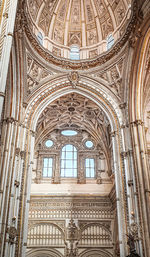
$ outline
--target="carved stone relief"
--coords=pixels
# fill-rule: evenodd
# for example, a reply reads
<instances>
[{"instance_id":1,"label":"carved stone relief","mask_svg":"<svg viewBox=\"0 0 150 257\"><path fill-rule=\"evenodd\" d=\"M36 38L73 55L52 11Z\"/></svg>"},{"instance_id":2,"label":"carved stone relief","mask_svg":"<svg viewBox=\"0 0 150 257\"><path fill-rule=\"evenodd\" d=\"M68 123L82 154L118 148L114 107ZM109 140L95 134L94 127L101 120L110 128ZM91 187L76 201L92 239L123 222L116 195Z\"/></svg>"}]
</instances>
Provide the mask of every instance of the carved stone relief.
<instances>
[{"instance_id":1,"label":"carved stone relief","mask_svg":"<svg viewBox=\"0 0 150 257\"><path fill-rule=\"evenodd\" d=\"M53 2L49 1L47 2L46 3L40 16L38 25L43 31L46 37L47 35L48 37L49 28L51 19L50 21L50 15L52 15L52 11L54 3L54 0Z\"/></svg>"},{"instance_id":2,"label":"carved stone relief","mask_svg":"<svg viewBox=\"0 0 150 257\"><path fill-rule=\"evenodd\" d=\"M90 23L94 21L94 15L92 7L91 2L90 0L86 0L85 3L85 10L87 23Z\"/></svg>"},{"instance_id":3,"label":"carved stone relief","mask_svg":"<svg viewBox=\"0 0 150 257\"><path fill-rule=\"evenodd\" d=\"M61 44L63 44L63 38L64 36L63 31L58 28L55 28L53 38L55 41Z\"/></svg>"},{"instance_id":4,"label":"carved stone relief","mask_svg":"<svg viewBox=\"0 0 150 257\"><path fill-rule=\"evenodd\" d=\"M89 57L92 58L96 57L98 54L98 50L96 48L95 50L89 51Z\"/></svg>"},{"instance_id":5,"label":"carved stone relief","mask_svg":"<svg viewBox=\"0 0 150 257\"><path fill-rule=\"evenodd\" d=\"M37 13L39 9L41 2L40 0L28 0L28 3L30 11L31 14L33 19L36 20Z\"/></svg>"},{"instance_id":6,"label":"carved stone relief","mask_svg":"<svg viewBox=\"0 0 150 257\"><path fill-rule=\"evenodd\" d=\"M63 97L62 97L55 102L54 102L45 109L39 119L39 121L37 127L37 132L39 132L41 127L42 129L43 127L43 121L45 125L45 127L48 125L54 126L54 124L56 124L56 128L72 127L73 128L80 127L80 129L86 129L91 128L94 132L94 134L97 130L98 135L103 135L103 141L106 145L109 137L108 133L107 128L109 124L107 117L104 114L102 110L100 110L98 106L94 104L91 100L87 99L80 95L73 93L75 94L70 94ZM78 80L78 78L74 80L74 76L71 81L72 81L76 83ZM73 76L77 74L72 73ZM81 121L82 119L82 123L81 125Z\"/></svg>"},{"instance_id":7,"label":"carved stone relief","mask_svg":"<svg viewBox=\"0 0 150 257\"><path fill-rule=\"evenodd\" d=\"M70 29L68 30L72 31L72 33L76 31L80 31L81 29L81 10L80 1L75 0L72 2L72 6L70 20Z\"/></svg>"},{"instance_id":8,"label":"carved stone relief","mask_svg":"<svg viewBox=\"0 0 150 257\"><path fill-rule=\"evenodd\" d=\"M63 22L64 22L66 13L67 12L67 8L68 0L62 0L60 6L60 7L58 11L58 19Z\"/></svg>"},{"instance_id":9,"label":"carved stone relief","mask_svg":"<svg viewBox=\"0 0 150 257\"><path fill-rule=\"evenodd\" d=\"M69 45L75 45L73 44L80 46L81 44L81 32L69 32Z\"/></svg>"},{"instance_id":10,"label":"carved stone relief","mask_svg":"<svg viewBox=\"0 0 150 257\"><path fill-rule=\"evenodd\" d=\"M41 80L53 74L51 71L48 71L40 65L28 55L27 56L27 92L28 94L39 84Z\"/></svg>"},{"instance_id":11,"label":"carved stone relief","mask_svg":"<svg viewBox=\"0 0 150 257\"><path fill-rule=\"evenodd\" d=\"M102 29L103 39L106 39L109 34L112 33L113 29L113 24L111 18L108 18L107 21L106 19L104 23L102 23Z\"/></svg>"},{"instance_id":12,"label":"carved stone relief","mask_svg":"<svg viewBox=\"0 0 150 257\"><path fill-rule=\"evenodd\" d=\"M52 53L57 56L60 57L61 55L61 49L57 48L53 46L53 48Z\"/></svg>"},{"instance_id":13,"label":"carved stone relief","mask_svg":"<svg viewBox=\"0 0 150 257\"><path fill-rule=\"evenodd\" d=\"M120 1L118 5L117 6L116 10L115 11L117 21L117 25L121 25L120 24L125 16L125 11L126 13L125 7L123 1Z\"/></svg>"},{"instance_id":14,"label":"carved stone relief","mask_svg":"<svg viewBox=\"0 0 150 257\"><path fill-rule=\"evenodd\" d=\"M114 216L114 211L110 202L110 199L106 197L104 198L92 198L86 199L83 197L76 198L68 197L63 198L49 197L37 199L37 197L31 197L31 200L29 214L28 241L27 247L39 247L51 245L55 248L56 246L65 250L65 256L71 257L72 256L78 256L78 252L84 250L87 246L93 248L101 249L101 246L109 247L109 251L113 251L112 236L112 227ZM99 212L102 214L99 217L94 215ZM52 218L48 215L53 212ZM84 211L81 219L80 213ZM42 214L40 217L38 213ZM50 231L47 234L46 231Z\"/></svg>"},{"instance_id":15,"label":"carved stone relief","mask_svg":"<svg viewBox=\"0 0 150 257\"><path fill-rule=\"evenodd\" d=\"M106 9L105 5L104 0L97 0L95 1L96 7L97 7L99 12L98 11L99 17L100 17L106 14Z\"/></svg>"},{"instance_id":16,"label":"carved stone relief","mask_svg":"<svg viewBox=\"0 0 150 257\"><path fill-rule=\"evenodd\" d=\"M87 31L87 37L88 45L93 45L97 43L97 33L96 29L92 29L94 30Z\"/></svg>"}]
</instances>

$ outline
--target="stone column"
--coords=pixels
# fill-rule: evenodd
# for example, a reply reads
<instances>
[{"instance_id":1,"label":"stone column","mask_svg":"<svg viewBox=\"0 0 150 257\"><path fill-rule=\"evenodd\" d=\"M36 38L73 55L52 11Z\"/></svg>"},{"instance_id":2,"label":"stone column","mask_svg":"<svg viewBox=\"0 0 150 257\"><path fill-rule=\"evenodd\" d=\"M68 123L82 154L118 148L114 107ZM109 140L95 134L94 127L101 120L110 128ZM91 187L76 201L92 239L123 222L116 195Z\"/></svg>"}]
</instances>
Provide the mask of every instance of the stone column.
<instances>
[{"instance_id":1,"label":"stone column","mask_svg":"<svg viewBox=\"0 0 150 257\"><path fill-rule=\"evenodd\" d=\"M137 182L138 190L139 190L138 195L140 205L139 212L140 210L141 227L144 232L143 244L145 251L145 256L149 256L150 254L149 241L149 235L148 226L149 222L148 215L148 206L147 195L149 192L148 170L146 164L145 158L146 158L145 150L143 140L143 123L141 120L137 120L133 122L131 122L131 130L134 142L135 155L136 161L137 178Z\"/></svg>"},{"instance_id":2,"label":"stone column","mask_svg":"<svg viewBox=\"0 0 150 257\"><path fill-rule=\"evenodd\" d=\"M32 173L32 169L34 157L35 136L35 133L32 131L30 132L29 141L30 143L28 155L28 163L26 169L26 174L24 182L25 182L24 198L23 215L23 219L22 217L23 224L20 224L23 226L22 237L22 243L21 256L24 257L25 257L27 243L28 227L28 219L29 213L30 197L31 191Z\"/></svg>"},{"instance_id":3,"label":"stone column","mask_svg":"<svg viewBox=\"0 0 150 257\"><path fill-rule=\"evenodd\" d=\"M120 249L120 257L124 257L127 256L127 242L126 233L127 235L126 227L127 227L125 215L125 203L123 187L124 180L123 175L121 170L122 168L120 164L120 160L119 147L120 143L119 142L119 136L118 136L116 131L115 131L111 133L113 150L114 168L115 178L116 196L117 213L118 219L118 230Z\"/></svg>"},{"instance_id":4,"label":"stone column","mask_svg":"<svg viewBox=\"0 0 150 257\"><path fill-rule=\"evenodd\" d=\"M0 75L0 118L1 120L1 116L3 105L5 94L6 83L8 68L12 43L13 34L15 21L16 13L17 6L18 0L5 0L2 18L0 26L0 72L1 70Z\"/></svg>"},{"instance_id":5,"label":"stone column","mask_svg":"<svg viewBox=\"0 0 150 257\"><path fill-rule=\"evenodd\" d=\"M18 125L17 122L12 119L7 119L4 123L3 125L5 129L2 131L6 130L2 136L3 137L5 137L3 144L4 144L2 148L2 155L0 169L1 182L0 187L1 196L0 201L0 227L1 239L0 256L3 256L3 251L5 243L5 234L7 229L8 231L8 221L7 219L9 211L10 201L11 197L13 197L12 193L11 195L11 190L13 178L14 168L14 158L15 146L17 138Z\"/></svg>"},{"instance_id":6,"label":"stone column","mask_svg":"<svg viewBox=\"0 0 150 257\"><path fill-rule=\"evenodd\" d=\"M129 187L128 183L131 179L130 174L129 167L128 152L126 151L125 140L125 133L126 127L124 126L121 127L121 132L123 144L123 151L121 153L122 160L123 162L123 166L125 173L126 188L127 192L126 191L127 195L128 211L129 225L132 222L131 217L131 213L133 212L132 195L130 185Z\"/></svg>"}]
</instances>

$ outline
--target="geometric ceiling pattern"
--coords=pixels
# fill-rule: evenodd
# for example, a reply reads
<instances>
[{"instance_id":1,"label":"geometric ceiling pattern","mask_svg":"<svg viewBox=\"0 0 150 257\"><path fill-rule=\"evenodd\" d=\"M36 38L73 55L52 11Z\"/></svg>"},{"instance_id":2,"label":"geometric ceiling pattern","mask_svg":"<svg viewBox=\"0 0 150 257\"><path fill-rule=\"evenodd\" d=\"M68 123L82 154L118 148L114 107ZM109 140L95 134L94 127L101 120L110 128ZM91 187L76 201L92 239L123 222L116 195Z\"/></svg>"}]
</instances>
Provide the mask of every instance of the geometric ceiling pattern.
<instances>
[{"instance_id":1,"label":"geometric ceiling pattern","mask_svg":"<svg viewBox=\"0 0 150 257\"><path fill-rule=\"evenodd\" d=\"M92 135L92 137L97 144L100 144L103 150L107 153L110 149L111 140L110 137L110 124L104 112L100 108L99 106L89 99L83 96L76 93L72 93L61 97L56 100L47 106L39 117L37 127L37 137L40 141L43 135L51 132L56 129L59 130L66 129L71 128L69 129L74 129L80 131L85 131L83 132Z\"/></svg>"}]
</instances>

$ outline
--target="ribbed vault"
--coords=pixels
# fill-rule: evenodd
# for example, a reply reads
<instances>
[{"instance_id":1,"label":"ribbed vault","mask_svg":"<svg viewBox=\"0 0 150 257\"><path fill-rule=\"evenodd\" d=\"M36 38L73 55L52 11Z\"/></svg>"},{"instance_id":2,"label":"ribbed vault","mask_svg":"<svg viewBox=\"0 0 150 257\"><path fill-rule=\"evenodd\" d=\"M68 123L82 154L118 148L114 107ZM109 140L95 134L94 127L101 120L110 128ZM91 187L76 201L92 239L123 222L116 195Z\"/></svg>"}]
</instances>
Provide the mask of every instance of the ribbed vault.
<instances>
[{"instance_id":1,"label":"ribbed vault","mask_svg":"<svg viewBox=\"0 0 150 257\"><path fill-rule=\"evenodd\" d=\"M94 102L87 98L76 93L72 93L61 97L56 100L47 106L44 110L40 116L38 121L37 128L38 137L41 137L43 133L43 130L51 132L54 129L62 129L66 128L79 129L86 131L97 141L101 143L106 151L110 148L110 125L108 119L104 113Z\"/></svg>"}]
</instances>

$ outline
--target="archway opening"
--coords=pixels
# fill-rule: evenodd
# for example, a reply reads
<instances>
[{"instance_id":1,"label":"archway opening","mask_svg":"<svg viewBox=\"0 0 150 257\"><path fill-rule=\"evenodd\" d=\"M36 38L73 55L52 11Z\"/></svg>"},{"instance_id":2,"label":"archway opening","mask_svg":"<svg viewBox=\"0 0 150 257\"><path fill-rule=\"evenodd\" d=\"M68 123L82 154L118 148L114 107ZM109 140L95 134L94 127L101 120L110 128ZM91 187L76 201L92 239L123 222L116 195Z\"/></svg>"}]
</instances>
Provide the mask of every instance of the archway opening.
<instances>
[{"instance_id":1,"label":"archway opening","mask_svg":"<svg viewBox=\"0 0 150 257\"><path fill-rule=\"evenodd\" d=\"M104 112L96 103L84 96L77 93L70 93L56 99L47 106L41 113L37 123L36 132L34 158L34 168L32 172L31 197L30 203L28 232L27 255L34 249L41 251L42 248L56 250L65 257L72 253L79 257L88 248L99 250L105 248L111 254L105 256L113 256L114 252L114 238L117 238L118 232L114 225L115 223L116 203L115 198L114 171L112 153L111 129L109 120Z\"/></svg>"}]
</instances>

